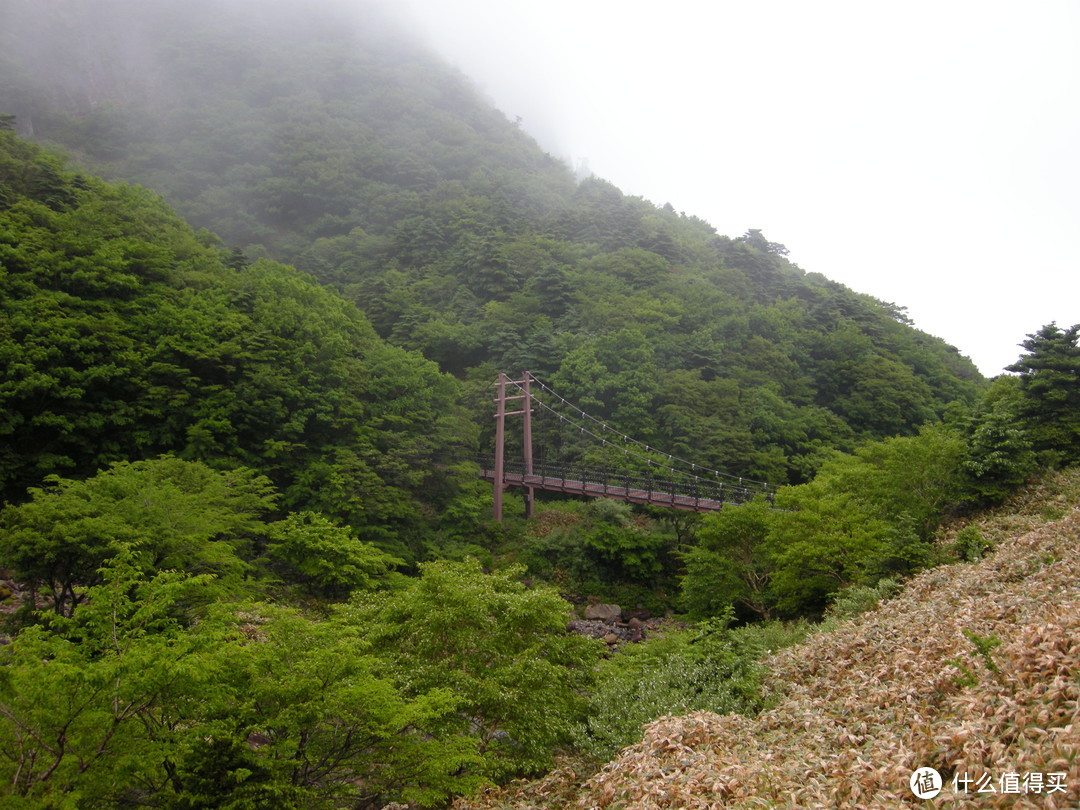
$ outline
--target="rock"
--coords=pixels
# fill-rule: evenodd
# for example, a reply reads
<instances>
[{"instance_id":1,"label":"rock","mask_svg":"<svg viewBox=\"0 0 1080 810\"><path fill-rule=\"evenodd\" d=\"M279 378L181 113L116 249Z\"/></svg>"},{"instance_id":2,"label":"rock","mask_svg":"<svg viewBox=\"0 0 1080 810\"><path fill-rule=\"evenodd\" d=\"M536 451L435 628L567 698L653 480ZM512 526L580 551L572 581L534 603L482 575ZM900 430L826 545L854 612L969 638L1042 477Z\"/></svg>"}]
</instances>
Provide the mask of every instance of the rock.
<instances>
[{"instance_id":1,"label":"rock","mask_svg":"<svg viewBox=\"0 0 1080 810\"><path fill-rule=\"evenodd\" d=\"M568 631L589 637L603 640L610 646L629 641L639 641L645 639L649 627L647 622L638 622L642 626L636 627L608 621L578 619L574 618L568 624Z\"/></svg>"},{"instance_id":2,"label":"rock","mask_svg":"<svg viewBox=\"0 0 1080 810\"><path fill-rule=\"evenodd\" d=\"M569 631L582 635L594 638L601 639L608 633L613 632L610 626L603 622L596 620L592 620L572 619L567 627Z\"/></svg>"},{"instance_id":3,"label":"rock","mask_svg":"<svg viewBox=\"0 0 1080 810\"><path fill-rule=\"evenodd\" d=\"M602 604L594 604L586 607L584 613L584 618L588 619L606 621L613 621L621 618L622 610L618 605Z\"/></svg>"},{"instance_id":4,"label":"rock","mask_svg":"<svg viewBox=\"0 0 1080 810\"><path fill-rule=\"evenodd\" d=\"M632 629L638 629L645 626L645 622L640 619L636 617L631 617L628 623L628 627Z\"/></svg>"},{"instance_id":5,"label":"rock","mask_svg":"<svg viewBox=\"0 0 1080 810\"><path fill-rule=\"evenodd\" d=\"M652 614L649 610L641 608L624 610L622 616L623 620L629 622L631 619L636 618L643 621L650 619Z\"/></svg>"}]
</instances>

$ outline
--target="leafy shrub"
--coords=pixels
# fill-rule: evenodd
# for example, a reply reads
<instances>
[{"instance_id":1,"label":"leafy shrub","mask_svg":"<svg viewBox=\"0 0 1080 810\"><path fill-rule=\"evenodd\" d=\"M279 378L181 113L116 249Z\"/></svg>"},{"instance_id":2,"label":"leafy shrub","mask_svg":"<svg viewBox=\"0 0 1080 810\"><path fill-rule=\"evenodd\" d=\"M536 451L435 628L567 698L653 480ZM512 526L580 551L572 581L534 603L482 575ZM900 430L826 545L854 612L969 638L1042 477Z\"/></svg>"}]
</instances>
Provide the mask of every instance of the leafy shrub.
<instances>
[{"instance_id":1,"label":"leafy shrub","mask_svg":"<svg viewBox=\"0 0 1080 810\"><path fill-rule=\"evenodd\" d=\"M575 731L576 743L588 753L601 759L607 759L622 747L637 741L644 724L667 714L684 714L698 709L721 713L735 712L752 714L761 706L760 690L761 669L757 661L763 651L759 640L727 629L730 613L725 617L704 622L695 630L669 632L662 637L644 644L627 646L619 653L602 664L595 692L591 695L589 719Z\"/></svg>"},{"instance_id":2,"label":"leafy shrub","mask_svg":"<svg viewBox=\"0 0 1080 810\"><path fill-rule=\"evenodd\" d=\"M521 566L486 575L474 559L463 562L437 561L421 565L422 574L395 591L365 595L341 609L339 616L353 625L385 663L406 696L446 687L460 700L458 718L448 729L474 738L483 761L479 771L490 778L537 771L549 767L555 748L569 741L571 726L582 718L585 709L582 693L591 683L601 644L594 640L566 632L571 609L553 588L527 588L520 582Z\"/></svg>"},{"instance_id":3,"label":"leafy shrub","mask_svg":"<svg viewBox=\"0 0 1080 810\"><path fill-rule=\"evenodd\" d=\"M824 627L830 627L834 624L845 619L857 616L874 609L883 601L896 594L901 588L900 583L895 580L887 578L879 581L874 586L862 585L851 586L840 591L826 610Z\"/></svg>"},{"instance_id":4,"label":"leafy shrub","mask_svg":"<svg viewBox=\"0 0 1080 810\"><path fill-rule=\"evenodd\" d=\"M755 648L766 654L777 651L801 642L815 630L815 625L805 619L791 621L774 620L745 624L731 630L732 637L751 648Z\"/></svg>"},{"instance_id":5,"label":"leafy shrub","mask_svg":"<svg viewBox=\"0 0 1080 810\"><path fill-rule=\"evenodd\" d=\"M972 562L982 559L989 546L978 526L968 525L959 530L952 545L955 554L961 561Z\"/></svg>"}]
</instances>

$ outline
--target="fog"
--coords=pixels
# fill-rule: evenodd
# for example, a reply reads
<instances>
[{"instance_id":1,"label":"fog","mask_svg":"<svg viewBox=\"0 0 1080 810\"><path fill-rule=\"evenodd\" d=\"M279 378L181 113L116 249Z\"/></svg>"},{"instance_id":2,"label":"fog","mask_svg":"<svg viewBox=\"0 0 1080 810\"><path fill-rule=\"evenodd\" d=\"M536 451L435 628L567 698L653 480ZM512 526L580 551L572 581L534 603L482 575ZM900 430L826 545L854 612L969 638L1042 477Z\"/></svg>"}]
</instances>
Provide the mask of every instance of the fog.
<instances>
[{"instance_id":1,"label":"fog","mask_svg":"<svg viewBox=\"0 0 1080 810\"><path fill-rule=\"evenodd\" d=\"M1064 326L1080 321L1080 275L1071 242L1080 218L1080 106L1080 4L1059 0L1023 4L964 0L889 5L833 0L812 4L790 0L644 3L637 0L550 0L542 4L520 0L337 0L305 3L228 0L147 3L140 0L83 0L59 6L37 0L0 0L0 36L9 55L22 55L39 78L56 71L69 77L67 105L94 104L137 90L165 110L171 99L162 77L169 54L146 46L150 28L170 25L170 15L198 13L206 22L198 46L213 54L215 14L244 18L254 31L271 26L299 37L319 34L315 6L347 11L358 36L390 48L411 49L415 34L475 81L501 110L553 154L634 194L704 219L729 236L755 228L788 247L796 264L908 309L917 326L954 344L991 376L1016 359L1024 336L1054 319ZM70 22L81 11L81 42L109 41L110 48L49 49L36 35ZM126 9L129 27L96 32L94 10L105 6ZM140 65L136 75L115 69L121 63ZM33 117L20 117L24 133Z\"/></svg>"},{"instance_id":2,"label":"fog","mask_svg":"<svg viewBox=\"0 0 1080 810\"><path fill-rule=\"evenodd\" d=\"M916 325L955 344L991 376L1016 359L1024 336L1054 319L1065 326L1080 321L1080 274L1072 243L1080 216L1080 106L1080 4L1049 0L1027 4L963 0L890 4L830 0L811 4L794 0L647 3L636 0L552 0L543 4L492 0L402 0L416 28L495 99L548 149L636 194L707 220L724 234L737 235L754 226L788 247L796 264L907 308Z\"/></svg>"}]
</instances>

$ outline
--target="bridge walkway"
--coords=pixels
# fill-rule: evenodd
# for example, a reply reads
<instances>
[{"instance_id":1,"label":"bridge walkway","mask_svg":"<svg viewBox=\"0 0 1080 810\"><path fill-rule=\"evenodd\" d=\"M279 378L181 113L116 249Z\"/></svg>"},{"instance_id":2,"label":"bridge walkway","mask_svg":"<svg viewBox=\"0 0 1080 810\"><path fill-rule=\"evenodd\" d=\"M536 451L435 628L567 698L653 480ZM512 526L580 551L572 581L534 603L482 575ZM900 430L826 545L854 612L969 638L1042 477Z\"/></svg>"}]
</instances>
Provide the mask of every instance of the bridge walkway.
<instances>
[{"instance_id":1,"label":"bridge walkway","mask_svg":"<svg viewBox=\"0 0 1080 810\"><path fill-rule=\"evenodd\" d=\"M526 472L524 463L508 461L505 465L503 479L504 485L595 497L605 497L631 502L699 512L717 511L725 506L744 503L761 494L771 500L771 490L752 483L742 484L726 482L713 483L693 478L682 480L617 472L562 463L536 463L531 472ZM494 464L489 460L482 460L480 474L481 478L494 483L496 479Z\"/></svg>"}]
</instances>

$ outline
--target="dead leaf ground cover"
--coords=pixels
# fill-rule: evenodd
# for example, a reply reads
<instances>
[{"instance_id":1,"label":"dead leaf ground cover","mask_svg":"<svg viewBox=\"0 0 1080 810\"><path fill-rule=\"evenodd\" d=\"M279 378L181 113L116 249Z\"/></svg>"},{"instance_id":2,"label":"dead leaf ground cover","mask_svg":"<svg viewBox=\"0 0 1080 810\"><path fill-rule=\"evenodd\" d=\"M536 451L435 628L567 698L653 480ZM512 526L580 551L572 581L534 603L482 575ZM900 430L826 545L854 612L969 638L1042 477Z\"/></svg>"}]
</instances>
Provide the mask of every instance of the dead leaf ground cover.
<instances>
[{"instance_id":1,"label":"dead leaf ground cover","mask_svg":"<svg viewBox=\"0 0 1080 810\"><path fill-rule=\"evenodd\" d=\"M705 712L659 719L645 727L643 739L587 779L565 766L541 780L523 783L458 802L457 808L616 808L1003 807L1080 807L1080 510L1074 498L1080 474L1075 471L983 519L981 529L998 547L983 561L936 567L917 576L889 603L769 658L771 708L754 718ZM943 776L944 788L935 799L917 799L908 785L913 770L923 766L935 767Z\"/></svg>"}]
</instances>

